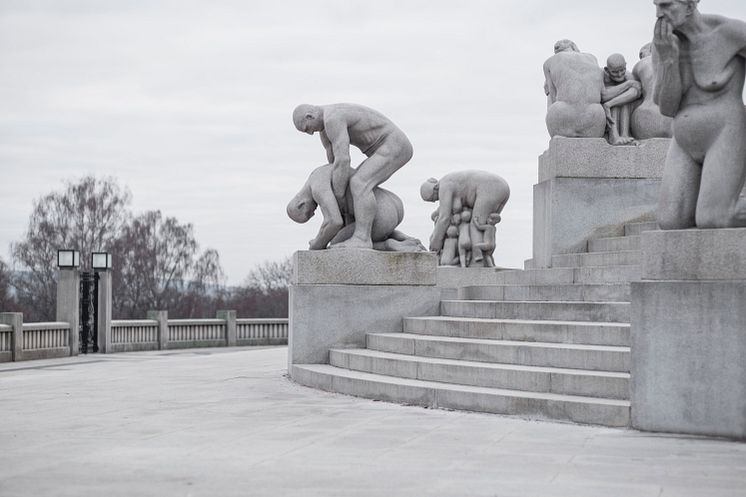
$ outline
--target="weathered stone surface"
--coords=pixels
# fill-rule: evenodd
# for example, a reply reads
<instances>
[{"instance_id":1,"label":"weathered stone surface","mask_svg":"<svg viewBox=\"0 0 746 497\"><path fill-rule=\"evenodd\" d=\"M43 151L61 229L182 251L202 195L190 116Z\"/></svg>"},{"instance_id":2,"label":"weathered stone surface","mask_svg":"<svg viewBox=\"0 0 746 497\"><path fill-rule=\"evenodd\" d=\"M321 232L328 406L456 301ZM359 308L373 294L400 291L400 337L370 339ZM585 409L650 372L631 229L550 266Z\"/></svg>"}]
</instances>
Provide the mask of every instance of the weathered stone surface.
<instances>
[{"instance_id":1,"label":"weathered stone surface","mask_svg":"<svg viewBox=\"0 0 746 497\"><path fill-rule=\"evenodd\" d=\"M632 397L632 427L644 430L746 438L746 325L746 280L735 281L645 281L632 284Z\"/></svg>"},{"instance_id":2,"label":"weathered stone surface","mask_svg":"<svg viewBox=\"0 0 746 497\"><path fill-rule=\"evenodd\" d=\"M298 251L293 256L293 272L291 281L292 285L392 285L415 286L431 286L436 284L437 257L430 253L411 253L387 252L359 249L335 249L323 251Z\"/></svg>"},{"instance_id":3,"label":"weathered stone surface","mask_svg":"<svg viewBox=\"0 0 746 497\"><path fill-rule=\"evenodd\" d=\"M642 278L648 280L746 280L746 228L734 228L732 229L703 229L656 231L649 231L642 233ZM741 304L746 308L746 300Z\"/></svg>"},{"instance_id":4,"label":"weathered stone surface","mask_svg":"<svg viewBox=\"0 0 746 497\"><path fill-rule=\"evenodd\" d=\"M289 295L289 364L309 364L328 363L330 348L365 347L365 334L372 331L393 332L402 331L402 321L404 317L414 315L435 315L439 312L440 291L436 286L344 285L291 285Z\"/></svg>"},{"instance_id":5,"label":"weathered stone surface","mask_svg":"<svg viewBox=\"0 0 746 497\"><path fill-rule=\"evenodd\" d=\"M561 177L648 179L662 177L666 155L671 139L657 138L643 141L635 146L612 146L602 139L578 139L555 137L550 142L549 148L539 157L539 182Z\"/></svg>"},{"instance_id":6,"label":"weathered stone surface","mask_svg":"<svg viewBox=\"0 0 746 497\"><path fill-rule=\"evenodd\" d=\"M297 252L294 256L294 271L289 293L289 364L328 363L330 348L364 347L366 333L373 331L401 331L403 317L414 315L435 315L439 311L440 291L436 286L436 255L428 253L401 253L354 249L336 249L323 251Z\"/></svg>"}]
</instances>

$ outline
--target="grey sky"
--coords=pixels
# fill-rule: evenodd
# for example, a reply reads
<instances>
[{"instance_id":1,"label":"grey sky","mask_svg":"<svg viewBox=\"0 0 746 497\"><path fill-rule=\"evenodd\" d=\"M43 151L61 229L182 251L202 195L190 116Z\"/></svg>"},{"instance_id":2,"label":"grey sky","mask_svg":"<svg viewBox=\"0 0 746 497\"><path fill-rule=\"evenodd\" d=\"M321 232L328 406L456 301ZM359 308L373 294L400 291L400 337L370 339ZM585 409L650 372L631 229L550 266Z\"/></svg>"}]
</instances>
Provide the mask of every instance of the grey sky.
<instances>
[{"instance_id":1,"label":"grey sky","mask_svg":"<svg viewBox=\"0 0 746 497\"><path fill-rule=\"evenodd\" d=\"M3 180L0 214L0 256L9 260L8 245L23 236L33 199L87 173L114 177L132 190L134 212L155 209L194 225L200 246L218 249L230 283L239 283L255 263L281 258L305 247L320 225L320 215L305 225L296 225L285 215L285 206L313 168L326 162L319 139L296 132L289 116L298 103L359 102L384 112L407 133L415 147L414 159L385 184L403 199L406 211L402 230L426 242L432 227L429 216L434 207L418 198L422 180L466 168L486 169L504 176L513 191L498 229L499 243L495 258L498 265L517 266L531 256L532 188L537 176L537 157L547 146L542 66L557 39L570 38L602 63L613 52L622 52L633 67L640 47L651 39L655 13L652 1L569 0L441 1L244 1L0 0L0 164ZM699 10L746 20L744 0L703 0ZM354 166L363 156L353 154Z\"/></svg>"}]
</instances>

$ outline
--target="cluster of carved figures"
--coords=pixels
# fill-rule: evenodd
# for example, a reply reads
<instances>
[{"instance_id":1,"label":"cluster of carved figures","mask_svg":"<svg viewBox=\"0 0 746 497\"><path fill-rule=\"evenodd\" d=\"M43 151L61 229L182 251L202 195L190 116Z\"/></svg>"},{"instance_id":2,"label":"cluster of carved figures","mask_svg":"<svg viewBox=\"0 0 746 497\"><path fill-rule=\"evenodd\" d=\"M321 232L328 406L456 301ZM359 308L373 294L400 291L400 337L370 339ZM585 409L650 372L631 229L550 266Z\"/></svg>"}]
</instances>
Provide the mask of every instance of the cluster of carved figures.
<instances>
[{"instance_id":1,"label":"cluster of carved figures","mask_svg":"<svg viewBox=\"0 0 746 497\"><path fill-rule=\"evenodd\" d=\"M742 94L746 69L746 22L699 13L697 0L654 0L656 15L653 42L641 48L640 59L630 74L623 56L613 53L602 70L594 56L581 52L571 40L561 40L554 45L555 54L544 63L545 90L548 100L546 123L551 137L598 138L606 136L612 145L627 145L639 140L658 137L672 138L661 186L658 221L662 229L707 228L746 226L746 197L740 196L746 177L746 115ZM344 248L371 248L400 251L426 250L419 241L396 230L403 217L403 206L399 197L379 186L410 160L414 151L407 137L394 123L377 111L357 104L303 105L296 107L292 117L297 130L309 134L319 133L329 163L313 171L303 188L287 206L287 213L295 222L307 222L319 206L324 218L317 236L309 242L309 249ZM501 177L482 171L462 171L444 176L441 180L430 179L422 185L421 194L425 201L440 201L429 246L445 265L494 265L495 226L509 195L509 188ZM356 146L367 158L354 170L350 164L349 146Z\"/></svg>"},{"instance_id":2,"label":"cluster of carved figures","mask_svg":"<svg viewBox=\"0 0 746 497\"><path fill-rule=\"evenodd\" d=\"M639 60L630 73L627 69L627 62L621 54L613 54L607 58L606 66L602 69L593 55L580 52L575 42L565 39L557 42L554 47L555 54L544 63L545 83L545 92L548 98L547 127L551 136L577 137L606 137L611 145L628 145L635 141L658 137L669 138L672 134L672 119L663 115L653 98L654 73L651 42L640 48Z\"/></svg>"}]
</instances>

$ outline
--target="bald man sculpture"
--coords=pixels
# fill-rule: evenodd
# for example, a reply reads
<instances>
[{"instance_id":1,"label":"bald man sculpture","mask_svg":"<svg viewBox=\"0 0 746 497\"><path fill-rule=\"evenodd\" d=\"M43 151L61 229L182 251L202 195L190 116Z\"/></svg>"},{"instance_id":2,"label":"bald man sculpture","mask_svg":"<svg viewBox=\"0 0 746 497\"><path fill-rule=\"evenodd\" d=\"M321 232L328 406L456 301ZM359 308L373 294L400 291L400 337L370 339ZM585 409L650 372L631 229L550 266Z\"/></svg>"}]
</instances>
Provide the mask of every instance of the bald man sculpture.
<instances>
[{"instance_id":1,"label":"bald man sculpture","mask_svg":"<svg viewBox=\"0 0 746 497\"><path fill-rule=\"evenodd\" d=\"M746 113L742 95L746 70L746 22L718 16L701 14L697 9L698 0L655 0L657 20L654 31L653 63L656 77L654 99L663 114L674 118L672 141L666 159L658 211L658 224L663 229L746 227L746 197L739 197L746 180Z\"/></svg>"},{"instance_id":2,"label":"bald man sculpture","mask_svg":"<svg viewBox=\"0 0 746 497\"><path fill-rule=\"evenodd\" d=\"M608 140L611 145L625 145L635 142L630 133L631 104L640 98L642 94L642 88L640 82L633 79L631 74L627 70L627 64L622 54L613 54L607 58L607 64L604 70L604 89L602 93L602 101L607 118Z\"/></svg>"},{"instance_id":3,"label":"bald man sculpture","mask_svg":"<svg viewBox=\"0 0 746 497\"><path fill-rule=\"evenodd\" d=\"M376 197L373 190L384 182L412 158L413 152L412 145L406 136L394 123L377 111L361 105L345 103L319 106L304 104L297 107L293 113L293 121L297 130L312 135L318 131L331 168L331 185L334 196L341 207L346 207L345 192L349 189L355 222L354 232L346 241L333 245L342 248L373 248L371 233L376 213ZM351 173L349 147L356 146L367 158Z\"/></svg>"}]
</instances>

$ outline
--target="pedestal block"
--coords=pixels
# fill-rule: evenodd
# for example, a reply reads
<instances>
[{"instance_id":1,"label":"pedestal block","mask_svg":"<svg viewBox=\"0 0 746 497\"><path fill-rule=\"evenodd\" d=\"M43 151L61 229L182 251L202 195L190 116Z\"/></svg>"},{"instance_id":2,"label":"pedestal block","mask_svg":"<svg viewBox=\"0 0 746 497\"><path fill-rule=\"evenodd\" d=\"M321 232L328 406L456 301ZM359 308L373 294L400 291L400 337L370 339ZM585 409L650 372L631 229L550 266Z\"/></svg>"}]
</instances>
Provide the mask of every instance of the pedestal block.
<instances>
[{"instance_id":1,"label":"pedestal block","mask_svg":"<svg viewBox=\"0 0 746 497\"><path fill-rule=\"evenodd\" d=\"M549 148L539 159L539 182L534 188L533 267L541 268L550 267L552 255L585 251L588 239L623 235L623 224L655 220L654 214L657 204L661 178L670 139L652 139L643 141L635 146L611 146L604 139L555 137L550 142Z\"/></svg>"},{"instance_id":2,"label":"pedestal block","mask_svg":"<svg viewBox=\"0 0 746 497\"><path fill-rule=\"evenodd\" d=\"M316 251L299 251L293 255L293 273L289 293L289 370L292 374L292 364L323 364L329 362L329 348L365 347L365 333L402 331L402 319L407 316L423 316L439 314L440 292L436 284L437 257L430 253L400 253L358 249L332 249Z\"/></svg>"},{"instance_id":3,"label":"pedestal block","mask_svg":"<svg viewBox=\"0 0 746 497\"><path fill-rule=\"evenodd\" d=\"M641 242L643 281L632 283L631 374L632 427L643 430L695 434L746 439L746 229L701 230L644 231Z\"/></svg>"}]
</instances>

